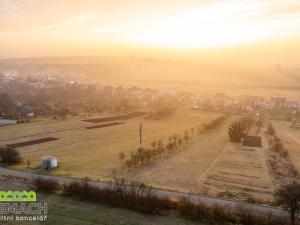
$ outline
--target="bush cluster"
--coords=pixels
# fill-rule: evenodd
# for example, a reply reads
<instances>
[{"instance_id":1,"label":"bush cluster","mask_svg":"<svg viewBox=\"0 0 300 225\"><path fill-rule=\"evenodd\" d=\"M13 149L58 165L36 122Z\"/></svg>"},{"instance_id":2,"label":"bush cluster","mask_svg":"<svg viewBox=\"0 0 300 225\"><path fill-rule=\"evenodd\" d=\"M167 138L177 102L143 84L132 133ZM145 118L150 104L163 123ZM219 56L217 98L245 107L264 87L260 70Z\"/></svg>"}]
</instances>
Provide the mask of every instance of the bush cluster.
<instances>
[{"instance_id":1,"label":"bush cluster","mask_svg":"<svg viewBox=\"0 0 300 225\"><path fill-rule=\"evenodd\" d=\"M104 188L100 188L90 184L88 180L86 180L69 183L63 185L63 195L78 198L85 201L89 201L114 207L125 208L146 214L154 214L159 215L167 213L171 213L192 221L200 221L206 224L228 224L251 225L281 225L288 224L286 220L282 218L269 215L255 213L252 211L239 208L223 207L212 205L207 205L201 202L196 203L186 198L175 201L165 198L158 197L154 189L142 183L136 182L128 182L124 179L116 180L112 186ZM39 178L33 182L40 191L48 191L52 192L61 188L55 180Z\"/></svg>"},{"instance_id":2,"label":"bush cluster","mask_svg":"<svg viewBox=\"0 0 300 225\"><path fill-rule=\"evenodd\" d=\"M62 186L54 179L46 179L39 177L38 178L34 180L34 186L36 187L37 191L51 192L55 192L61 190L62 188Z\"/></svg>"},{"instance_id":3,"label":"bush cluster","mask_svg":"<svg viewBox=\"0 0 300 225\"><path fill-rule=\"evenodd\" d=\"M225 114L225 115L220 116L217 118L207 123L205 123L201 126L203 127L197 127L197 129L200 134L205 133L206 133L213 130L217 128L224 123L224 122L229 116L229 114Z\"/></svg>"},{"instance_id":4,"label":"bush cluster","mask_svg":"<svg viewBox=\"0 0 300 225\"><path fill-rule=\"evenodd\" d=\"M10 165L13 164L17 164L22 162L22 159L19 153L16 149L9 147L0 147L0 162L3 163Z\"/></svg>"},{"instance_id":5,"label":"bush cluster","mask_svg":"<svg viewBox=\"0 0 300 225\"><path fill-rule=\"evenodd\" d=\"M241 142L243 138L245 138L252 127L255 124L255 122L258 128L256 133L258 134L260 130L262 125L263 125L261 120L254 121L253 116L249 115L250 116L245 116L238 120L239 121L234 121L229 125L227 133L228 133L229 139L232 142L240 143Z\"/></svg>"},{"instance_id":6,"label":"bush cluster","mask_svg":"<svg viewBox=\"0 0 300 225\"><path fill-rule=\"evenodd\" d=\"M180 216L186 219L194 221L200 221L206 224L228 224L251 225L284 225L289 223L286 219L270 215L258 214L253 211L245 209L239 208L230 208L220 207L215 205L209 206L202 203L195 203L183 197L177 204L177 211Z\"/></svg>"},{"instance_id":7,"label":"bush cluster","mask_svg":"<svg viewBox=\"0 0 300 225\"><path fill-rule=\"evenodd\" d=\"M157 197L152 188L147 186L142 183L136 182L127 182L123 179L119 180L116 180L112 188L107 188L101 189L97 187L90 185L88 181L78 182L74 182L69 184L65 184L63 189L66 196L73 196L82 198L85 200L91 201L107 205L116 207L120 207L130 209L143 213L150 214L160 214L164 210L170 210L173 206L174 203L168 199L160 198Z\"/></svg>"}]
</instances>

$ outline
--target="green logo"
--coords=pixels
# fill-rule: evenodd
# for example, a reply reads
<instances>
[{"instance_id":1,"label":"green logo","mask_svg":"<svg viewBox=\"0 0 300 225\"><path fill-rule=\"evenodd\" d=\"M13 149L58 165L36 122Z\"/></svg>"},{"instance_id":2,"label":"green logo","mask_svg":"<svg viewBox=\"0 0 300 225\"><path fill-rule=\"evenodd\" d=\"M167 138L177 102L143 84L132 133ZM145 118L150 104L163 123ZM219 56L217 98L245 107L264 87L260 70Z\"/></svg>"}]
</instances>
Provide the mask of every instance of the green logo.
<instances>
[{"instance_id":1,"label":"green logo","mask_svg":"<svg viewBox=\"0 0 300 225\"><path fill-rule=\"evenodd\" d=\"M21 191L23 192L17 191L13 191L15 192L10 191L6 192L4 191L0 191L0 202L36 202L36 193L32 191L26 192L28 191Z\"/></svg>"}]
</instances>

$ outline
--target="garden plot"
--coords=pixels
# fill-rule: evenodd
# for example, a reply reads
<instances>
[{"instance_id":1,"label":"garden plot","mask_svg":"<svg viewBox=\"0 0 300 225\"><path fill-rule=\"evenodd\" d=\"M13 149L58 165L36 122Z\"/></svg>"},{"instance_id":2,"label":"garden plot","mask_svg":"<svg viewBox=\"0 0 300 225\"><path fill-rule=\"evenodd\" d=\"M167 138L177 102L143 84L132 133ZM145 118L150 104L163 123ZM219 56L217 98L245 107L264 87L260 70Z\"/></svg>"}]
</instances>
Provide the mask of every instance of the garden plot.
<instances>
[{"instance_id":1,"label":"garden plot","mask_svg":"<svg viewBox=\"0 0 300 225\"><path fill-rule=\"evenodd\" d=\"M142 112L133 112L131 113L130 113L123 115L108 117L97 118L84 120L82 120L86 122L97 123L106 122L120 120L127 120L133 118L140 117L145 115L148 113Z\"/></svg>"},{"instance_id":2,"label":"garden plot","mask_svg":"<svg viewBox=\"0 0 300 225\"><path fill-rule=\"evenodd\" d=\"M210 168L202 178L203 183L202 192L207 192L211 195L231 197L242 200L249 200L249 198L254 198L257 200L269 200L271 196L273 188L272 180L268 171L266 164L266 160L265 153L263 148L250 148L244 147L230 143L229 142L223 152L216 161L214 166Z\"/></svg>"},{"instance_id":3,"label":"garden plot","mask_svg":"<svg viewBox=\"0 0 300 225\"><path fill-rule=\"evenodd\" d=\"M113 126L125 124L122 122L115 122L113 123L107 123L93 126L89 126L85 128L87 129L92 129L101 128Z\"/></svg>"},{"instance_id":4,"label":"garden plot","mask_svg":"<svg viewBox=\"0 0 300 225\"><path fill-rule=\"evenodd\" d=\"M10 144L7 145L8 147L15 148L23 147L32 145L44 143L46 142L58 140L58 138L48 137L46 138L42 138L29 141L22 142Z\"/></svg>"}]
</instances>

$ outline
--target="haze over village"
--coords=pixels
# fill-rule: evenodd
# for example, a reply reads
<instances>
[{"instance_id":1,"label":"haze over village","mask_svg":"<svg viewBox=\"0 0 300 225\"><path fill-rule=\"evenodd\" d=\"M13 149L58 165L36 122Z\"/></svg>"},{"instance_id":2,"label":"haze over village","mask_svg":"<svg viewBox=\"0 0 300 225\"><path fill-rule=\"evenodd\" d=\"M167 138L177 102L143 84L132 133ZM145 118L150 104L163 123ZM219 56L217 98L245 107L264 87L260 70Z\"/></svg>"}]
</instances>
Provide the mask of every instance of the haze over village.
<instances>
[{"instance_id":1,"label":"haze over village","mask_svg":"<svg viewBox=\"0 0 300 225\"><path fill-rule=\"evenodd\" d=\"M300 225L300 53L300 2L290 0L192 1L124 1L64 0L60 1L2 0L0 6L0 224L63 224L150 225L154 224L171 225Z\"/></svg>"}]
</instances>

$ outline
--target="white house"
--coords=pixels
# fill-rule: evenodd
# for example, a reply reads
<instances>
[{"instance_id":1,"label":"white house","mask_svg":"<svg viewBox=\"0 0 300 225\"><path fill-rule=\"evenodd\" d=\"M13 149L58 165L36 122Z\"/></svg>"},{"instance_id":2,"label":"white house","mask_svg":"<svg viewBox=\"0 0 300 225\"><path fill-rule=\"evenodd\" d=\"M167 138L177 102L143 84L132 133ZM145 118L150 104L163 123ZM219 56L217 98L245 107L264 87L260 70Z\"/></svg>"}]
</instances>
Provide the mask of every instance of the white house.
<instances>
[{"instance_id":1,"label":"white house","mask_svg":"<svg viewBox=\"0 0 300 225\"><path fill-rule=\"evenodd\" d=\"M57 158L55 157L49 156L45 156L47 157L43 157L42 160L42 166L43 168L48 170L51 169L56 168L58 164L57 162Z\"/></svg>"},{"instance_id":2,"label":"white house","mask_svg":"<svg viewBox=\"0 0 300 225\"><path fill-rule=\"evenodd\" d=\"M27 117L34 117L36 115L32 112L28 113L27 112Z\"/></svg>"}]
</instances>

